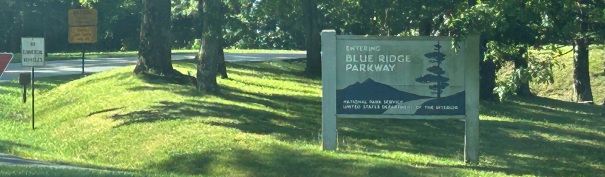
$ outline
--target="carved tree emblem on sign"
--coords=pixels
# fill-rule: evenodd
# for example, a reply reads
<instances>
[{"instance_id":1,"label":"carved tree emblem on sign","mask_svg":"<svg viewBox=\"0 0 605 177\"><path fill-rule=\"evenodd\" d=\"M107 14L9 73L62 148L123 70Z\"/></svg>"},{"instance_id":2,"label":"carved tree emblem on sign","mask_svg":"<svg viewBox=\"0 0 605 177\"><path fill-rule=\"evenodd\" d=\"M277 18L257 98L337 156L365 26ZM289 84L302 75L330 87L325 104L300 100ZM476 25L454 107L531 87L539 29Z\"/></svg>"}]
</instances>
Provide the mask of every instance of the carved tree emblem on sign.
<instances>
[{"instance_id":1,"label":"carved tree emblem on sign","mask_svg":"<svg viewBox=\"0 0 605 177\"><path fill-rule=\"evenodd\" d=\"M442 46L438 42L435 46L435 51L424 54L425 57L430 60L429 62L438 64L425 69L433 74L427 74L421 77L416 78L416 82L419 82L424 84L435 83L428 88L435 91L430 93L437 95L437 98L441 98L441 94L443 93L443 89L450 85L448 84L449 78L443 76L445 72L441 66L442 63L445 59L445 55L440 50Z\"/></svg>"}]
</instances>

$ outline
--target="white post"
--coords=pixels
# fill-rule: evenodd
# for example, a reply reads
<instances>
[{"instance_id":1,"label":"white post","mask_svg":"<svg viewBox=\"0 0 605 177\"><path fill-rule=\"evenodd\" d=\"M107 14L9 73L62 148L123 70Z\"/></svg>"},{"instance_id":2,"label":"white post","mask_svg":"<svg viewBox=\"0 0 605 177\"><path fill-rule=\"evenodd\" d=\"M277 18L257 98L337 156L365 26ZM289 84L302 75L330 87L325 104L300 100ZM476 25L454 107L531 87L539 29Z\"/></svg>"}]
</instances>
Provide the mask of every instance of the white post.
<instances>
[{"instance_id":1,"label":"white post","mask_svg":"<svg viewBox=\"0 0 605 177\"><path fill-rule=\"evenodd\" d=\"M469 58L467 58L465 67L466 77L465 82L466 104L465 136L465 145L464 149L465 161L466 163L475 164L479 164L479 79L480 81L479 74L479 35L473 35L468 37L465 43Z\"/></svg>"},{"instance_id":2,"label":"white post","mask_svg":"<svg viewBox=\"0 0 605 177\"><path fill-rule=\"evenodd\" d=\"M322 50L322 150L336 150L337 146L336 123L336 32L333 30L323 30L321 34Z\"/></svg>"}]
</instances>

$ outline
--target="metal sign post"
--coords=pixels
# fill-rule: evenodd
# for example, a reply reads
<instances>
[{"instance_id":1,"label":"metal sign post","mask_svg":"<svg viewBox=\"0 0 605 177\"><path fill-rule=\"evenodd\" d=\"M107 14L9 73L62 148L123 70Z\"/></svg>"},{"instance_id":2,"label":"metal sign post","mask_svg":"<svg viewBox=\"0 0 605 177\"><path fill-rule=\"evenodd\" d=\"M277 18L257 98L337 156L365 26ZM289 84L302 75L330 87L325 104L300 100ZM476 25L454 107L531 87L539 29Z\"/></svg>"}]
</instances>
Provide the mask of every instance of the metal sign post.
<instances>
[{"instance_id":1,"label":"metal sign post","mask_svg":"<svg viewBox=\"0 0 605 177\"><path fill-rule=\"evenodd\" d=\"M35 129L35 105L34 92L35 88L34 81L35 67L30 67L32 68L31 75L32 75L31 80L31 84L32 92L31 90L32 104L32 129Z\"/></svg>"},{"instance_id":2,"label":"metal sign post","mask_svg":"<svg viewBox=\"0 0 605 177\"><path fill-rule=\"evenodd\" d=\"M35 80L35 67L44 66L45 56L45 42L44 38L22 38L22 66L27 67L32 67L31 74L31 85L32 89L31 93L32 99L32 129L35 129L35 105L34 98L35 84L34 86Z\"/></svg>"},{"instance_id":3,"label":"metal sign post","mask_svg":"<svg viewBox=\"0 0 605 177\"><path fill-rule=\"evenodd\" d=\"M81 44L81 48L82 50L81 55L82 57L81 56L82 62L82 75L85 75L85 53L84 44Z\"/></svg>"}]
</instances>

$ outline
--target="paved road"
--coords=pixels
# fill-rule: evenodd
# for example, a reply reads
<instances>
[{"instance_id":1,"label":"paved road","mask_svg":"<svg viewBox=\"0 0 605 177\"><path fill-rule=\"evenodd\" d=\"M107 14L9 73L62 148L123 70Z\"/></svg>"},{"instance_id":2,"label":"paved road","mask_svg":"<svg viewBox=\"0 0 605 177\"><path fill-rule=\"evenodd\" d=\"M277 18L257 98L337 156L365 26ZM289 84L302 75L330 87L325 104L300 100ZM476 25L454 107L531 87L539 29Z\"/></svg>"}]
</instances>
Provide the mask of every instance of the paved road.
<instances>
[{"instance_id":1,"label":"paved road","mask_svg":"<svg viewBox=\"0 0 605 177\"><path fill-rule=\"evenodd\" d=\"M81 169L88 169L90 168L85 168L72 166L56 164L41 161L25 159L18 157L1 153L0 154L0 165L19 166L26 166L45 167L60 168Z\"/></svg>"},{"instance_id":2,"label":"paved road","mask_svg":"<svg viewBox=\"0 0 605 177\"><path fill-rule=\"evenodd\" d=\"M82 65L81 60L65 60L61 61L52 61L46 62L44 67L35 67L35 78L63 75L70 75L81 74L82 70ZM92 73L100 72L119 67L137 64L136 63L138 57L126 57L122 58L108 58L86 59L85 62L85 72ZM230 62L245 61L261 61L281 59L288 59L305 58L305 52L297 52L295 53L259 53L249 54L241 53L243 54L227 53L226 56L226 61ZM21 67L21 63L11 63L5 71L0 80L2 82L18 79L19 73L26 72L31 72L31 67ZM187 59L194 59L193 53L188 55L173 55L172 60Z\"/></svg>"}]
</instances>

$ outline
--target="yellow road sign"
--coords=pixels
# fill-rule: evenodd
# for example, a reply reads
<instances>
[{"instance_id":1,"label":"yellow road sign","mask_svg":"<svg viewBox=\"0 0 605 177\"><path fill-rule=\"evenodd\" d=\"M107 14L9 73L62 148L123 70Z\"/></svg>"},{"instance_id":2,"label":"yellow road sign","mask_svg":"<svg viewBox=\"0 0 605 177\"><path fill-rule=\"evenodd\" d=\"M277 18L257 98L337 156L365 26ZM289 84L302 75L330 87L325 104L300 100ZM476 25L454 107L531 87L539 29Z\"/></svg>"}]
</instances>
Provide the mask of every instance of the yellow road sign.
<instances>
[{"instance_id":1,"label":"yellow road sign","mask_svg":"<svg viewBox=\"0 0 605 177\"><path fill-rule=\"evenodd\" d=\"M98 22L98 15L97 10L93 9L70 9L68 12L68 22L69 26L96 26Z\"/></svg>"},{"instance_id":2,"label":"yellow road sign","mask_svg":"<svg viewBox=\"0 0 605 177\"><path fill-rule=\"evenodd\" d=\"M97 40L97 26L89 26L75 27L71 26L73 27L69 27L69 33L68 42L71 43L95 43Z\"/></svg>"}]
</instances>

